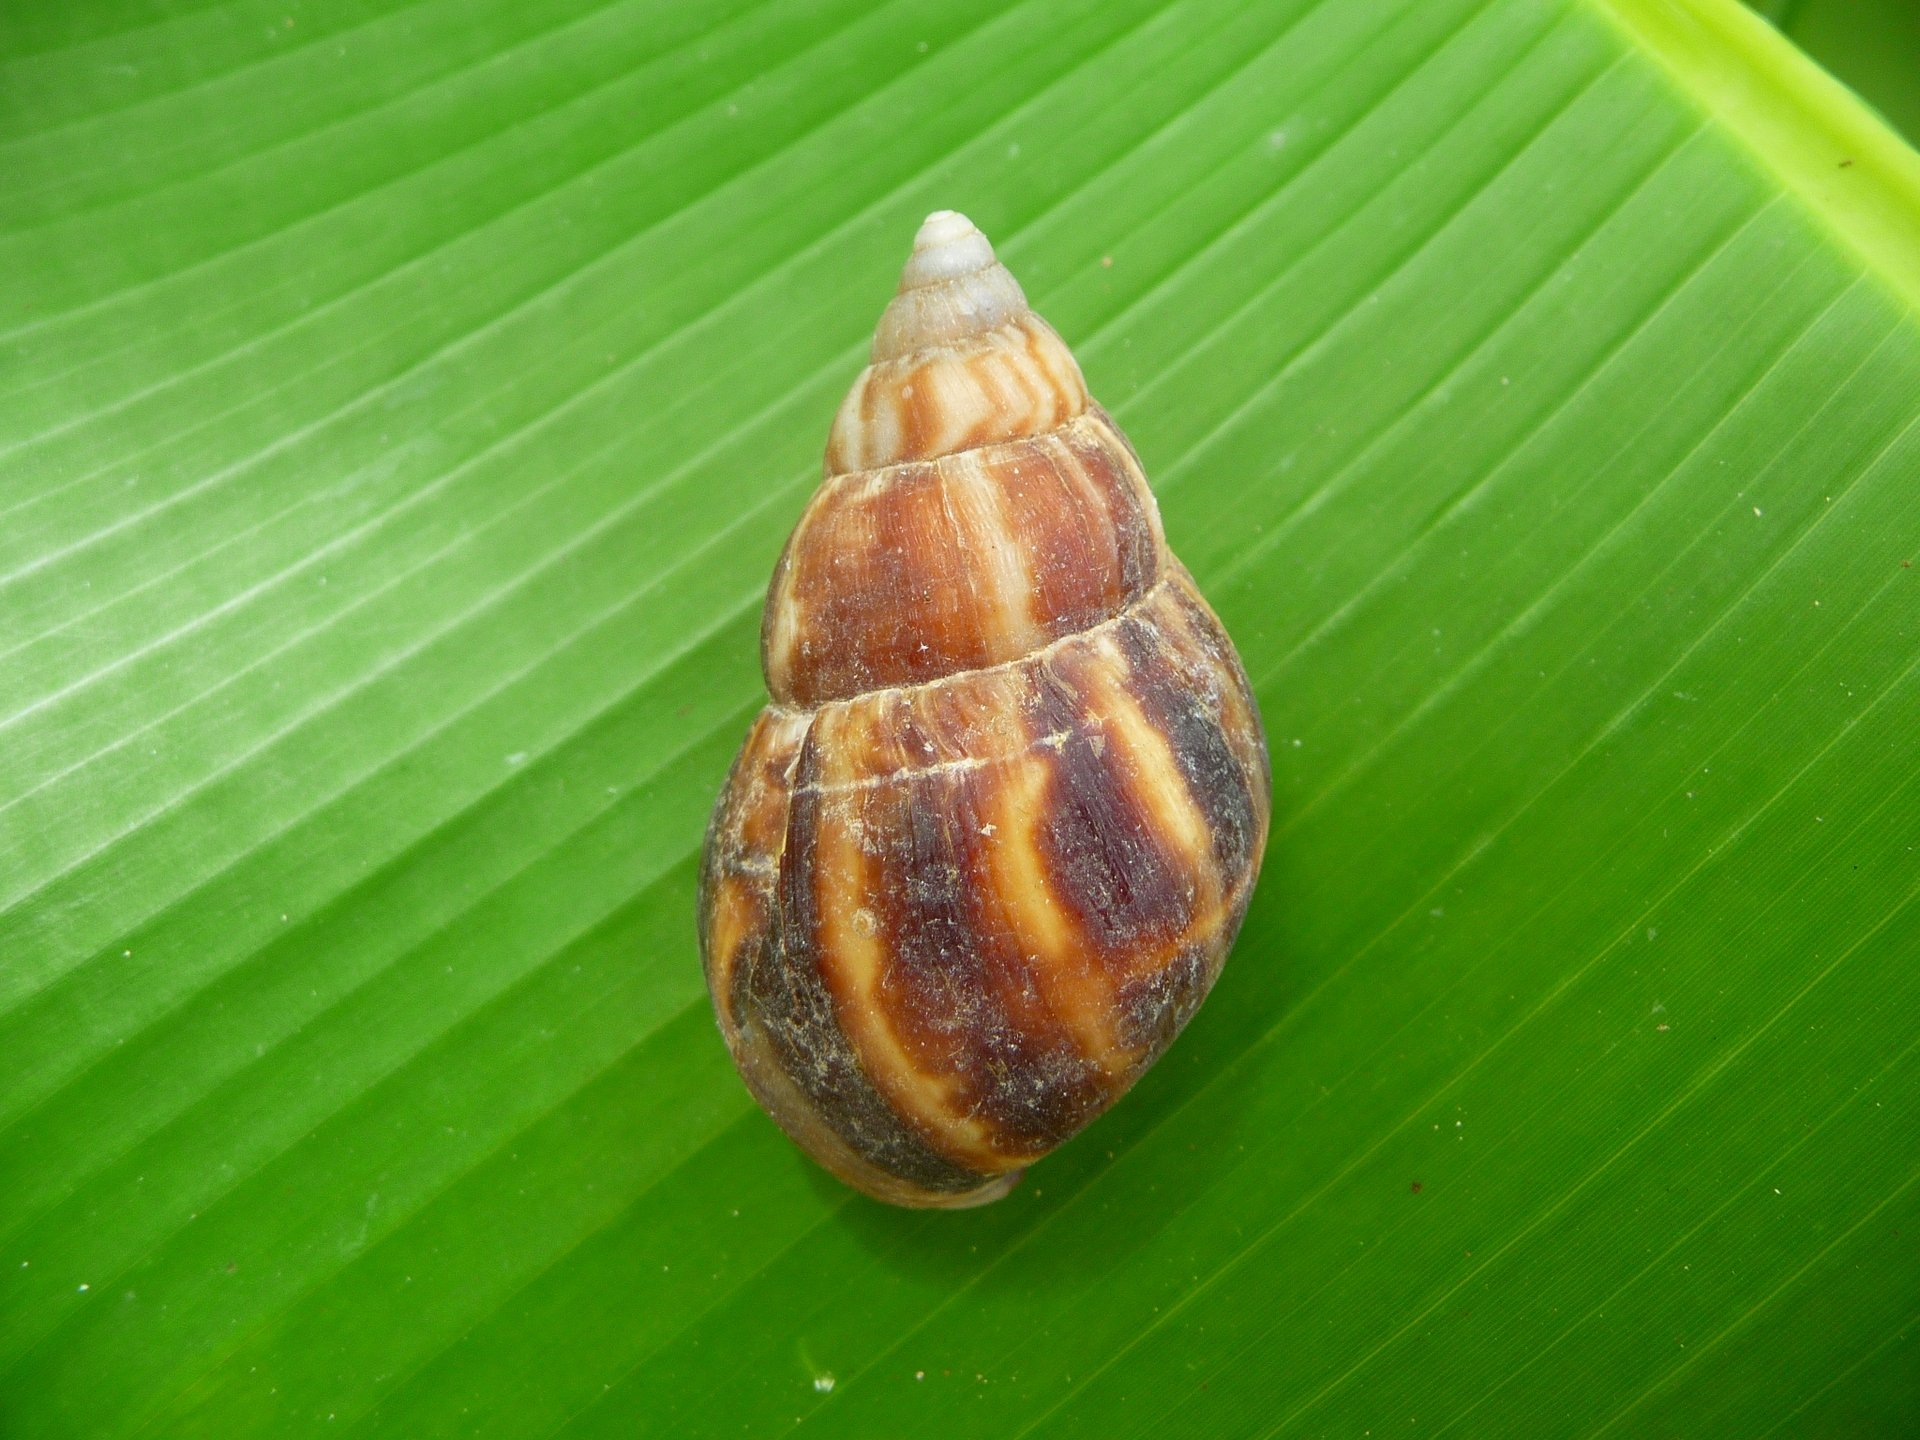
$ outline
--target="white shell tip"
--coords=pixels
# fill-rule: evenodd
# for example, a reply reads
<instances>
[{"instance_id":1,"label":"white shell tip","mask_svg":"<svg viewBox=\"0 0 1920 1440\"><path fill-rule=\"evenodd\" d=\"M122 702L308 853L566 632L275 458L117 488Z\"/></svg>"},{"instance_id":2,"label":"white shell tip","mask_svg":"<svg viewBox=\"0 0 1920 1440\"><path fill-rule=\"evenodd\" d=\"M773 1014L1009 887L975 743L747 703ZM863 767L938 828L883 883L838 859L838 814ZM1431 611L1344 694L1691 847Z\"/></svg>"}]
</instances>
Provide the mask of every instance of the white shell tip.
<instances>
[{"instance_id":1,"label":"white shell tip","mask_svg":"<svg viewBox=\"0 0 1920 1440\"><path fill-rule=\"evenodd\" d=\"M916 234L911 255L902 273L901 286L903 290L941 283L988 268L995 263L994 252L986 237L967 217L957 211L941 210L929 215Z\"/></svg>"},{"instance_id":2,"label":"white shell tip","mask_svg":"<svg viewBox=\"0 0 1920 1440\"><path fill-rule=\"evenodd\" d=\"M929 213L915 236L914 245L915 250L930 249L978 233L978 228L961 212L943 209Z\"/></svg>"},{"instance_id":3,"label":"white shell tip","mask_svg":"<svg viewBox=\"0 0 1920 1440\"><path fill-rule=\"evenodd\" d=\"M988 239L967 217L957 211L943 210L931 213L916 232L913 250L902 271L898 292L880 320L871 352L872 361L879 363L928 348L956 345L1028 312L1026 300L1017 283L996 258Z\"/></svg>"}]
</instances>

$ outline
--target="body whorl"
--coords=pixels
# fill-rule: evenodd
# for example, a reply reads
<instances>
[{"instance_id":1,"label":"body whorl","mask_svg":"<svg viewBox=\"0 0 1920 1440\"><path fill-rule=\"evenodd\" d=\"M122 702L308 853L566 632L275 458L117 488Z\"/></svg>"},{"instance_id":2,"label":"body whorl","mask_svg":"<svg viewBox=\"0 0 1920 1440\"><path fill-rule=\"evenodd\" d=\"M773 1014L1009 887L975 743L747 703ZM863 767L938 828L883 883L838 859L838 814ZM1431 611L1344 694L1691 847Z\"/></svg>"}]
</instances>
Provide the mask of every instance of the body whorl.
<instances>
[{"instance_id":1,"label":"body whorl","mask_svg":"<svg viewBox=\"0 0 1920 1440\"><path fill-rule=\"evenodd\" d=\"M763 627L763 665L774 701L754 725L715 808L701 871L701 945L721 1030L752 1093L796 1141L845 1181L895 1204L960 1206L998 1198L1022 1170L1102 1112L1161 1054L1210 988L1244 912L1268 831L1269 779L1258 713L1231 643L1164 541L1154 500L1131 446L1088 397L1077 366L969 221L943 211L929 218L830 437L824 476L775 569Z\"/></svg>"}]
</instances>

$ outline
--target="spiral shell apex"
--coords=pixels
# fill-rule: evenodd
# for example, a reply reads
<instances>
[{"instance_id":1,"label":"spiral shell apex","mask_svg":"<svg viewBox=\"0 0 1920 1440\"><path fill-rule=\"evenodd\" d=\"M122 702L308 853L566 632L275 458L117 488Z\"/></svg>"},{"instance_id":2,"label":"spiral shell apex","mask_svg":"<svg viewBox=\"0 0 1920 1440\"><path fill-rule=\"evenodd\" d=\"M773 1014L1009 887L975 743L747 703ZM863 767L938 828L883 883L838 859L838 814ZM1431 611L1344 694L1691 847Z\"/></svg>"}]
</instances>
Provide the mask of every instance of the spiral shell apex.
<instances>
[{"instance_id":1,"label":"spiral shell apex","mask_svg":"<svg viewBox=\"0 0 1920 1440\"><path fill-rule=\"evenodd\" d=\"M1000 1198L1023 1171L1109 1107L1165 1050L1211 988L1242 919L1267 838L1271 788L1259 715L1232 643L1163 538L1156 503L1128 441L1089 396L1075 360L966 217L944 210L926 219L860 374L832 422L822 481L790 538L769 587L761 645L771 702L752 727L713 812L699 882L702 956L721 1031L751 1093L796 1142L842 1180L884 1201L958 1208Z\"/></svg>"}]
</instances>

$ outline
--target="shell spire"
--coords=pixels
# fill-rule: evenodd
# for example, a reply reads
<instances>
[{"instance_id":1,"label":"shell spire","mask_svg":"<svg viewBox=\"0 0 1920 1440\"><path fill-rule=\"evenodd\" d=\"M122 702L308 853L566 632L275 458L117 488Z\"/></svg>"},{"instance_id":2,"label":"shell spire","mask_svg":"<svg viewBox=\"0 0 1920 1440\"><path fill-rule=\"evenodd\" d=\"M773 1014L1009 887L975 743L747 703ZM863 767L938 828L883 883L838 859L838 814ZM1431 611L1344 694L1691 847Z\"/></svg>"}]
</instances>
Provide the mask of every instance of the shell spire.
<instances>
[{"instance_id":1,"label":"shell spire","mask_svg":"<svg viewBox=\"0 0 1920 1440\"><path fill-rule=\"evenodd\" d=\"M988 444L1045 434L1084 412L1089 404L1084 380L1065 342L1029 307L1020 286L995 256L990 242L969 219L955 211L936 211L921 225L896 293L877 326L869 364L852 386L834 421L825 458L827 476L952 455Z\"/></svg>"},{"instance_id":2,"label":"shell spire","mask_svg":"<svg viewBox=\"0 0 1920 1440\"><path fill-rule=\"evenodd\" d=\"M877 364L937 346L951 346L1030 313L1024 293L1009 271L998 261L987 238L964 214L944 209L929 215L918 231L896 295L881 318L872 343L870 360Z\"/></svg>"},{"instance_id":3,"label":"shell spire","mask_svg":"<svg viewBox=\"0 0 1920 1440\"><path fill-rule=\"evenodd\" d=\"M1164 542L1150 488L1125 438L1089 398L1081 372L1062 339L1036 314L984 235L964 215L945 209L925 220L873 341L872 360L855 381L835 418L826 453L826 478L791 537L773 580L763 628L763 665L777 701L809 705L1009 661L1113 615L1159 578Z\"/></svg>"},{"instance_id":4,"label":"shell spire","mask_svg":"<svg viewBox=\"0 0 1920 1440\"><path fill-rule=\"evenodd\" d=\"M772 701L750 732L712 816L700 880L702 955L722 1034L752 1094L801 1146L844 1181L891 1203L950 1208L987 1202L1117 1099L1167 1047L1210 988L1243 917L1266 840L1271 788L1258 711L1230 641L1166 543L1154 498L1131 445L1089 396L1077 364L969 219L941 210L923 222L863 369L834 417L821 483L790 536L768 589L761 654Z\"/></svg>"}]
</instances>

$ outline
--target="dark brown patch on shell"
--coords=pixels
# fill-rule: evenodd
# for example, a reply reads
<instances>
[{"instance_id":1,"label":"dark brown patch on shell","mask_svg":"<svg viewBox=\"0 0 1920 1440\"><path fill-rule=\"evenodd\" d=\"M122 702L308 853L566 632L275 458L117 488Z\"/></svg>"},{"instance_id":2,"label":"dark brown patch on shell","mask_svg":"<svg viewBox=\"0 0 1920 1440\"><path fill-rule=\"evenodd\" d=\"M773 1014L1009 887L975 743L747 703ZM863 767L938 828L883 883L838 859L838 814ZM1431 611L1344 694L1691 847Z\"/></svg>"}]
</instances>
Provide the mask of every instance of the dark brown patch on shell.
<instances>
[{"instance_id":1,"label":"dark brown patch on shell","mask_svg":"<svg viewBox=\"0 0 1920 1440\"><path fill-rule=\"evenodd\" d=\"M1192 921L1197 897L1194 879L1162 843L1151 813L1145 808L1097 724L1089 722L1084 694L1071 681L1091 661L1086 657L1062 655L1041 679L1038 700L1040 723L1065 739L1055 747L1053 796L1041 828L1045 855L1061 904L1073 914L1087 942L1109 970L1123 974L1140 957L1169 947Z\"/></svg>"},{"instance_id":2,"label":"dark brown patch on shell","mask_svg":"<svg viewBox=\"0 0 1920 1440\"><path fill-rule=\"evenodd\" d=\"M1261 838L1254 777L1247 776L1222 728L1217 689L1219 678L1197 662L1200 657L1179 653L1165 632L1149 630L1145 624L1131 618L1118 628L1118 640L1131 666L1130 691L1156 729L1167 739L1189 796L1202 813L1213 839L1215 862L1221 875L1236 876L1248 867Z\"/></svg>"},{"instance_id":3,"label":"dark brown patch on shell","mask_svg":"<svg viewBox=\"0 0 1920 1440\"><path fill-rule=\"evenodd\" d=\"M741 1001L765 1036L786 1074L811 1103L822 1121L862 1158L890 1174L934 1193L958 1193L977 1188L985 1177L938 1153L916 1129L904 1121L870 1079L851 1043L821 968L832 961L818 945L819 922L812 857L820 823L820 799L809 787L819 768L804 749L795 774L796 787L785 854L781 865L775 937L743 979Z\"/></svg>"},{"instance_id":4,"label":"dark brown patch on shell","mask_svg":"<svg viewBox=\"0 0 1920 1440\"><path fill-rule=\"evenodd\" d=\"M983 812L971 793L992 783L988 771L905 783L869 805L870 826L889 837L876 855L883 936L889 962L882 990L890 1024L925 1072L946 1077L959 1105L990 1126L996 1146L1009 1156L1044 1152L1077 1127L1105 1097L1104 1078L1098 1065L1082 1054L1049 1006L1038 978L1008 926L984 860Z\"/></svg>"}]
</instances>

